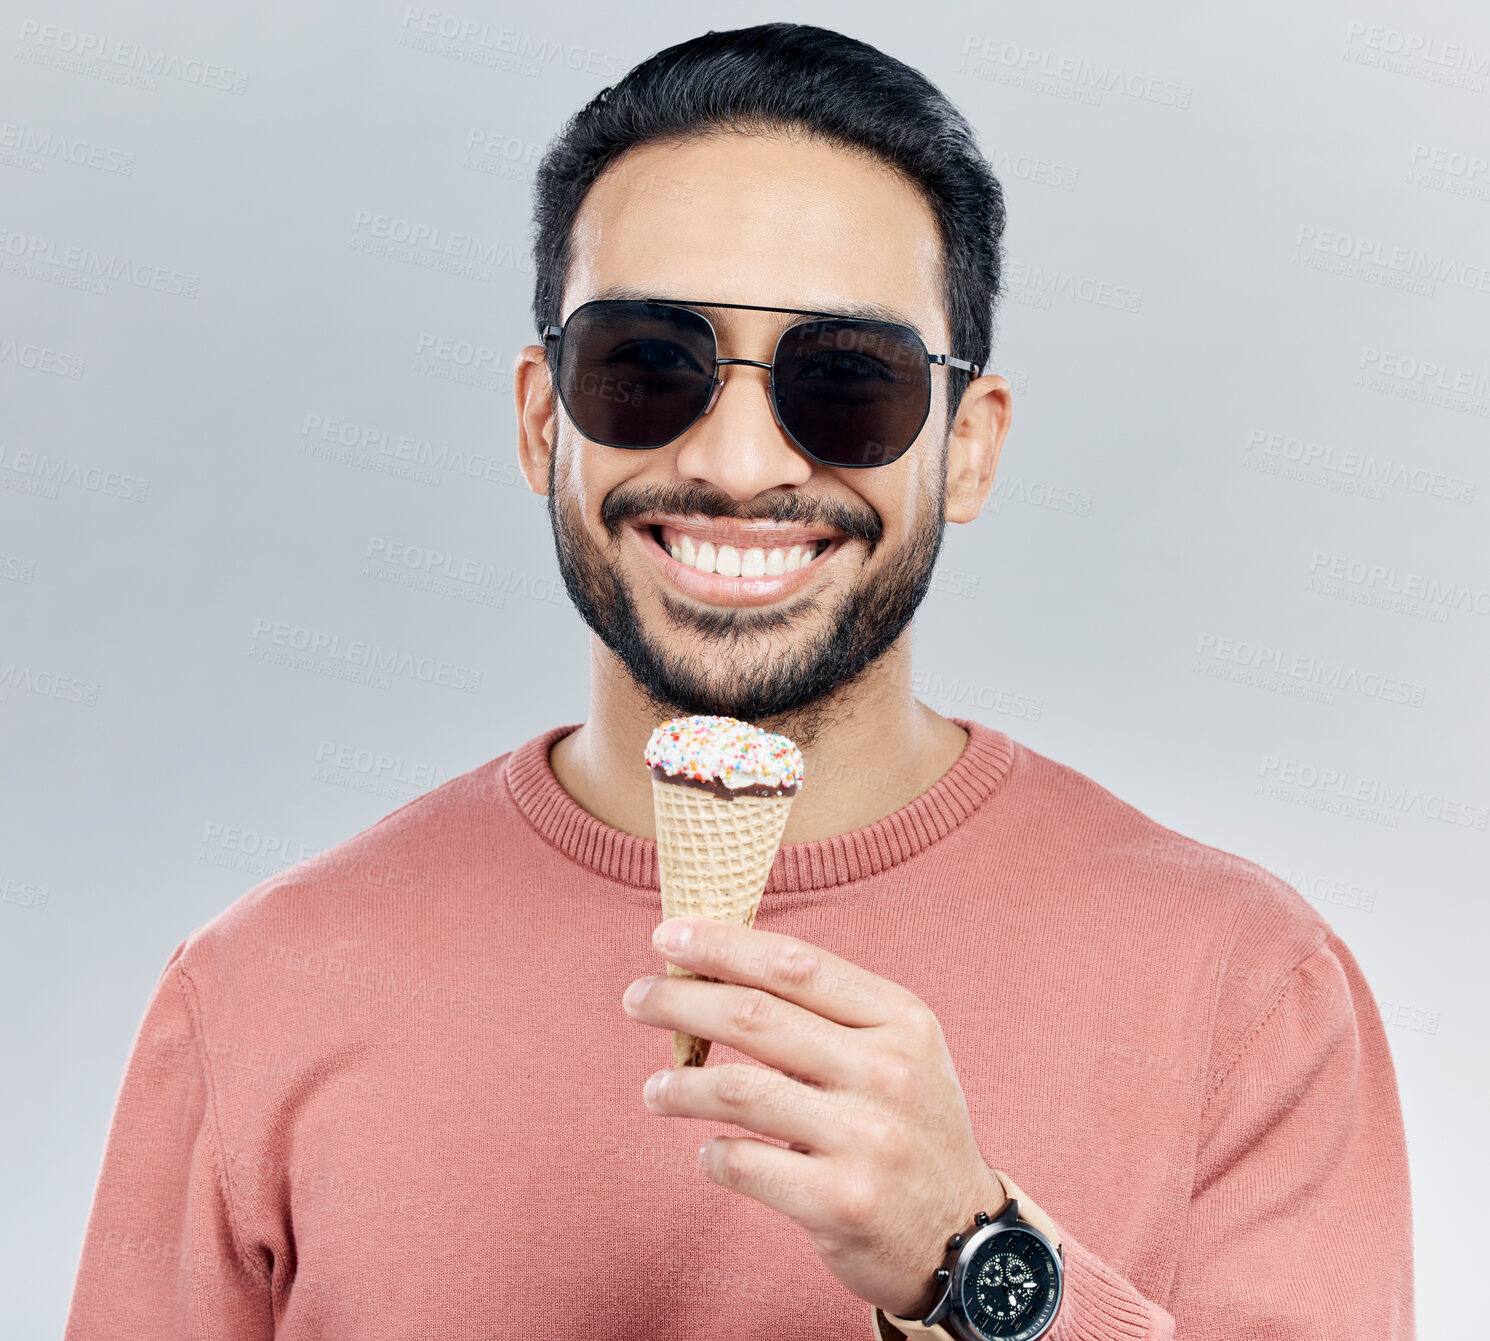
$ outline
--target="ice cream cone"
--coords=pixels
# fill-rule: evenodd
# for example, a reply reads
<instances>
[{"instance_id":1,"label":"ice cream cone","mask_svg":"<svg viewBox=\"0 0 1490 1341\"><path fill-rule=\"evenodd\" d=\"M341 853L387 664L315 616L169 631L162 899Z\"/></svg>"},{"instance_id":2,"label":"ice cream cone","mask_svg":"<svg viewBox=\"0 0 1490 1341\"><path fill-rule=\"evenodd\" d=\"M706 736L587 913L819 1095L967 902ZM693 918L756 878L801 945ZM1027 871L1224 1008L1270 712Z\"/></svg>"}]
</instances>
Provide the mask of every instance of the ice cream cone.
<instances>
[{"instance_id":1,"label":"ice cream cone","mask_svg":"<svg viewBox=\"0 0 1490 1341\"><path fill-rule=\"evenodd\" d=\"M653 790L663 917L705 916L748 928L753 923L795 794L723 798L704 788L682 782L671 782L653 775ZM711 1042L676 1030L672 1034L675 1067L704 1065ZM681 977L708 977L668 961L666 974Z\"/></svg>"},{"instance_id":2,"label":"ice cream cone","mask_svg":"<svg viewBox=\"0 0 1490 1341\"><path fill-rule=\"evenodd\" d=\"M793 741L732 717L695 715L668 720L652 732L642 756L652 775L660 886L664 918L702 916L746 927L752 926L803 770L802 752ZM708 1040L673 1031L674 1066L702 1066L711 1044ZM710 978L668 961L665 969L669 976Z\"/></svg>"}]
</instances>

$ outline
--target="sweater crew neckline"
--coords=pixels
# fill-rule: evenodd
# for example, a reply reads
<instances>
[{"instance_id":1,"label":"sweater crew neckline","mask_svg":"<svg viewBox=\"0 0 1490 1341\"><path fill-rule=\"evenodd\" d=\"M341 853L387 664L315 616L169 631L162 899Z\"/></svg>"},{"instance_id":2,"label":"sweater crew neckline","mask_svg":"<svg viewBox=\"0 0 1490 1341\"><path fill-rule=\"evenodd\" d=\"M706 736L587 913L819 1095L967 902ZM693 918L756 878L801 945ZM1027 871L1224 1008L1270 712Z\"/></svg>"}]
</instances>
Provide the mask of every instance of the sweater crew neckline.
<instances>
[{"instance_id":1,"label":"sweater crew neckline","mask_svg":"<svg viewBox=\"0 0 1490 1341\"><path fill-rule=\"evenodd\" d=\"M1014 742L1004 733L967 718L948 717L968 733L967 743L955 763L929 788L882 819L843 834L780 847L765 887L765 893L822 890L864 879L902 863L947 836L977 810L996 790L1012 766ZM505 769L506 785L524 816L543 837L572 860L620 883L655 890L660 885L655 841L611 827L585 811L566 793L553 771L548 757L553 744L583 724L575 723L549 729L510 751ZM891 786L895 771L880 769L884 782L843 778L838 785Z\"/></svg>"}]
</instances>

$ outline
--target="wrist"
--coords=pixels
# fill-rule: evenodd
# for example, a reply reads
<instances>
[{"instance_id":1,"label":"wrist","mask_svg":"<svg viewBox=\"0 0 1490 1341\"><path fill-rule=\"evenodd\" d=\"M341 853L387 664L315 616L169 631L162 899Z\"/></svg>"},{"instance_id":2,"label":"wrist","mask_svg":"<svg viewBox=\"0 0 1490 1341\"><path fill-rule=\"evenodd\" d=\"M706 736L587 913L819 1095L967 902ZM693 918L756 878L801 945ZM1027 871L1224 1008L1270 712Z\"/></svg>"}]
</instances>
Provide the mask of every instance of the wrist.
<instances>
[{"instance_id":1,"label":"wrist","mask_svg":"<svg viewBox=\"0 0 1490 1341\"><path fill-rule=\"evenodd\" d=\"M1061 1246L1060 1232L1054 1222L1042 1209L1003 1172L995 1169L991 1171L1005 1198L1011 1197L1018 1201L1020 1218L1041 1232L1058 1251ZM993 1213L1002 1208L1002 1200Z\"/></svg>"},{"instance_id":2,"label":"wrist","mask_svg":"<svg viewBox=\"0 0 1490 1341\"><path fill-rule=\"evenodd\" d=\"M887 1318L918 1321L928 1315L947 1286L939 1280L934 1275L948 1247L948 1239L954 1234L968 1234L974 1223L974 1216L980 1211L996 1218L1014 1193L1007 1188L998 1170L985 1167L984 1175L961 1208L955 1223L947 1225L941 1237L928 1252L925 1287L912 1306L904 1309L884 1309Z\"/></svg>"}]
</instances>

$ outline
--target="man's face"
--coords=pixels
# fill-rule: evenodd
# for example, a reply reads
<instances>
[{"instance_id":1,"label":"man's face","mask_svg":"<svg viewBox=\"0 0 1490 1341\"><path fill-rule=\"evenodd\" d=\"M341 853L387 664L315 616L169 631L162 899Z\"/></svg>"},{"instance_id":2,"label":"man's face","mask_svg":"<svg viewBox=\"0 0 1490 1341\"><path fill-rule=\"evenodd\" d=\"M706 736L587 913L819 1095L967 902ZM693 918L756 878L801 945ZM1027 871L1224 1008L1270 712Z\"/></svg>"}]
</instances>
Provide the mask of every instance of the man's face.
<instances>
[{"instance_id":1,"label":"man's face","mask_svg":"<svg viewBox=\"0 0 1490 1341\"><path fill-rule=\"evenodd\" d=\"M900 637L927 589L945 525L945 373L934 369L932 406L917 442L892 465L852 471L819 465L802 454L774 421L764 368L725 364L724 383L708 413L672 443L654 450L624 450L585 440L554 399L556 438L549 462L548 498L561 572L575 606L647 696L658 717L707 712L775 725L810 745L842 691ZM630 152L596 181L577 218L563 315L614 286L638 286L652 296L835 310L855 302L877 302L917 329L932 351L948 350L935 219L915 188L879 163L815 141L727 134L682 145L647 145ZM778 334L796 315L700 307L718 331L721 356L769 361Z\"/></svg>"}]
</instances>

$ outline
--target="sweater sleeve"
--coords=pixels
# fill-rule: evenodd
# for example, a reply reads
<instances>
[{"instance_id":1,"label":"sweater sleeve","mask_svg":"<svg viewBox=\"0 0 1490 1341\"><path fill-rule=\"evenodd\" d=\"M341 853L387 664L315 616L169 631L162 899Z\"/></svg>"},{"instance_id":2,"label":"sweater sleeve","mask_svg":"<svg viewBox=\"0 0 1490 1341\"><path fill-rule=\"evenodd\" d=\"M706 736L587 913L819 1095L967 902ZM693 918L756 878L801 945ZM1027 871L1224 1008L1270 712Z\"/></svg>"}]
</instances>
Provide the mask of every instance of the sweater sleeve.
<instances>
[{"instance_id":1,"label":"sweater sleeve","mask_svg":"<svg viewBox=\"0 0 1490 1341\"><path fill-rule=\"evenodd\" d=\"M1381 1016L1359 967L1343 942L1331 934L1287 976L1217 1077L1204 1104L1189 1213L1166 1301L1148 1299L1127 1277L1056 1223L1063 1249L1064 1296L1051 1341L1414 1341L1413 1254L1406 1145L1395 1076Z\"/></svg>"},{"instance_id":2,"label":"sweater sleeve","mask_svg":"<svg viewBox=\"0 0 1490 1341\"><path fill-rule=\"evenodd\" d=\"M1293 969L1214 1084L1205 1102L1187 1225L1165 1306L1145 1298L1127 1279L1081 1244L1064 1237L1066 1295L1051 1341L1255 1341L1414 1341L1411 1211L1405 1138L1394 1071L1381 1017L1363 975L1347 947L1332 934Z\"/></svg>"},{"instance_id":3,"label":"sweater sleeve","mask_svg":"<svg viewBox=\"0 0 1490 1341\"><path fill-rule=\"evenodd\" d=\"M1214 1088L1205 1106L1189 1218L1169 1301L1181 1341L1276 1337L1299 1341L1411 1341L1415 1337L1411 1206L1406 1143L1395 1074L1381 1015L1363 974L1346 945L1331 933L1294 970Z\"/></svg>"},{"instance_id":4,"label":"sweater sleeve","mask_svg":"<svg viewBox=\"0 0 1490 1341\"><path fill-rule=\"evenodd\" d=\"M234 1232L231 1197L216 1136L204 1041L198 1028L191 983L181 963L185 942L176 950L158 980L137 1033L114 1108L70 1304L64 1341L212 1341L268 1341L274 1331L267 1268L244 1254Z\"/></svg>"}]
</instances>

